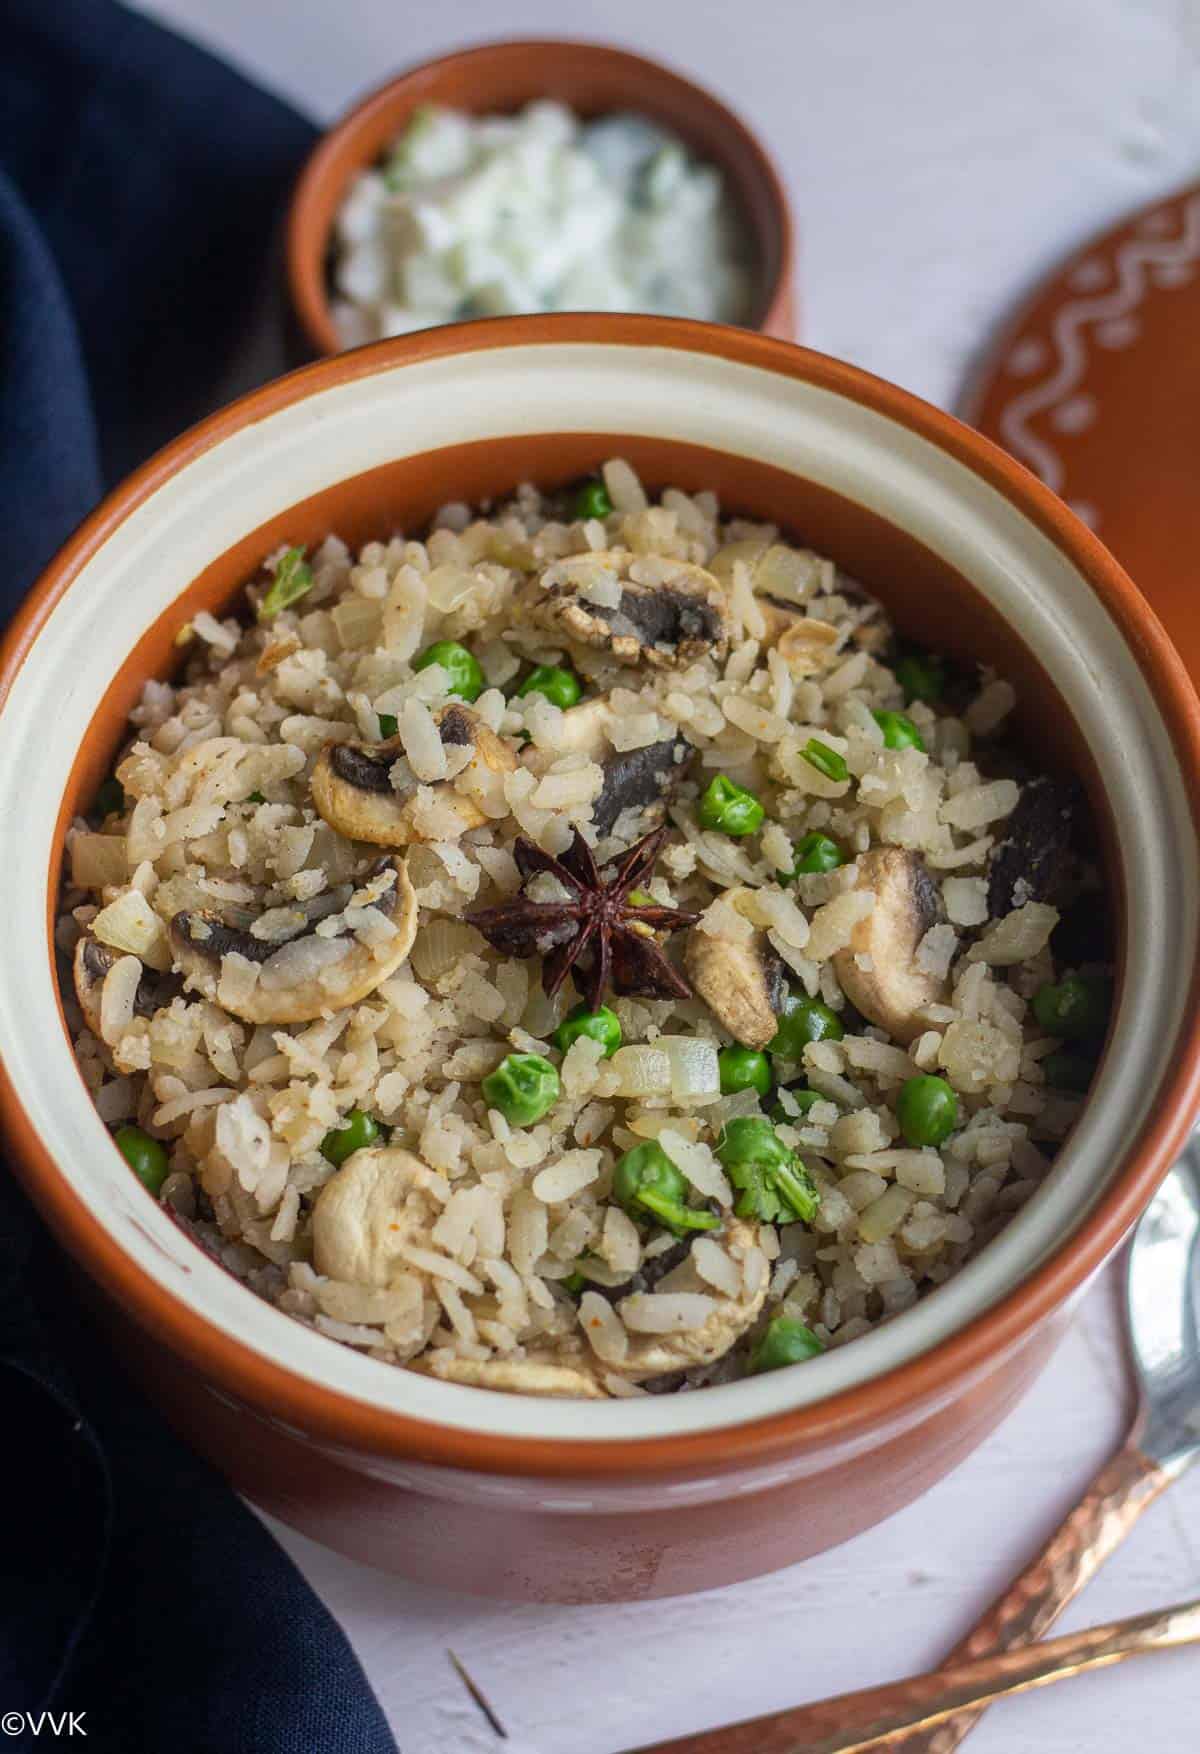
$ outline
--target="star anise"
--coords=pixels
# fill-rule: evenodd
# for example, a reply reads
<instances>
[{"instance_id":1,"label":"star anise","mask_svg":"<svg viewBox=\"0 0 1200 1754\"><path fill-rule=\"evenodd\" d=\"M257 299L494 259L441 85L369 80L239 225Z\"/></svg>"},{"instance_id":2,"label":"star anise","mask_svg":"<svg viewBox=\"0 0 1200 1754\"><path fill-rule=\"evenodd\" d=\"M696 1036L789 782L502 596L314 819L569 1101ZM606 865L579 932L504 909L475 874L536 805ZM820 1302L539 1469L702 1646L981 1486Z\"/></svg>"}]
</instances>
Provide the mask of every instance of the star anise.
<instances>
[{"instance_id":1,"label":"star anise","mask_svg":"<svg viewBox=\"0 0 1200 1754\"><path fill-rule=\"evenodd\" d=\"M542 989L553 997L573 968L589 1009L596 1010L609 984L618 995L661 998L689 998L692 989L664 957L654 934L694 925L698 914L660 905L632 905L629 893L648 878L669 831L664 824L600 870L589 845L576 830L571 847L558 858L520 837L512 849L524 883L540 873L551 873L568 893L562 900L538 901L522 893L508 902L469 913L466 917L500 953L516 958L542 957Z\"/></svg>"}]
</instances>

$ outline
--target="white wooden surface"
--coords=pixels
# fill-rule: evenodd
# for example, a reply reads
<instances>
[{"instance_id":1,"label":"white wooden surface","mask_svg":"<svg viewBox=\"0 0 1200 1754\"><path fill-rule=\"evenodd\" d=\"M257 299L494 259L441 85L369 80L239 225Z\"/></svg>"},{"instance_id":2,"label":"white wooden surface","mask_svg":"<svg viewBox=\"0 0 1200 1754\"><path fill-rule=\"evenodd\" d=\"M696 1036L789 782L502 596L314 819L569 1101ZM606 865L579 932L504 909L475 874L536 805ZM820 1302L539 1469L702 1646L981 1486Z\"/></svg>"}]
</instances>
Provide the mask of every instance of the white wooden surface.
<instances>
[{"instance_id":1,"label":"white wooden surface","mask_svg":"<svg viewBox=\"0 0 1200 1754\"><path fill-rule=\"evenodd\" d=\"M151 8L321 119L396 68L474 39L535 33L613 39L675 62L745 110L775 150L789 183L802 240L803 338L949 406L995 321L1069 246L1122 213L1196 175L1200 156L1200 0L841 0L508 0L445 0L422 6L358 0L151 0ZM1119 1438L1128 1404L1112 1278L1097 1286L1042 1382L985 1446L919 1504L837 1551L773 1577L706 1596L629 1608L551 1610L482 1603L423 1591L340 1560L283 1531L281 1537L350 1632L407 1754L598 1754L898 1675L936 1661L1057 1521ZM1200 1659L1181 1651L997 1707L971 1737L973 1754L1183 1754L1199 1746ZM1082 1625L1200 1593L1200 1470L1157 1506L1063 1624ZM449 1669L450 1646L488 1693L510 1733L498 1743Z\"/></svg>"}]
</instances>

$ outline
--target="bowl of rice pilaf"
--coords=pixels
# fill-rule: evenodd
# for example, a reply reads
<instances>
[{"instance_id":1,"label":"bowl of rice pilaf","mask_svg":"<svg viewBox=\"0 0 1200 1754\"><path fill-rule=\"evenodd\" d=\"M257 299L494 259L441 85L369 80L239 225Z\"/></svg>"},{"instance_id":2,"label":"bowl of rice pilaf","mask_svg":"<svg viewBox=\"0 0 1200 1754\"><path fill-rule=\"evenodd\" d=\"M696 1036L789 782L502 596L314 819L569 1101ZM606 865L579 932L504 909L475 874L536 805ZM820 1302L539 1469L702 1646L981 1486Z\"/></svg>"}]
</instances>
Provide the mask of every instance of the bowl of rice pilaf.
<instances>
[{"instance_id":1,"label":"bowl of rice pilaf","mask_svg":"<svg viewBox=\"0 0 1200 1754\"><path fill-rule=\"evenodd\" d=\"M259 1502L349 1551L466 1588L577 1600L671 1592L748 1575L824 1547L905 1502L977 1441L1045 1361L1069 1300L1144 1205L1196 1109L1196 699L1157 623L1095 539L1020 470L952 420L849 368L755 336L672 320L558 316L440 329L313 366L238 403L168 449L106 503L44 577L6 651L7 817L24 825L1 879L26 954L3 988L7 1125L31 1193L107 1297L97 1306L171 1415ZM734 1491L742 1536L731 1549L722 1507Z\"/></svg>"}]
</instances>

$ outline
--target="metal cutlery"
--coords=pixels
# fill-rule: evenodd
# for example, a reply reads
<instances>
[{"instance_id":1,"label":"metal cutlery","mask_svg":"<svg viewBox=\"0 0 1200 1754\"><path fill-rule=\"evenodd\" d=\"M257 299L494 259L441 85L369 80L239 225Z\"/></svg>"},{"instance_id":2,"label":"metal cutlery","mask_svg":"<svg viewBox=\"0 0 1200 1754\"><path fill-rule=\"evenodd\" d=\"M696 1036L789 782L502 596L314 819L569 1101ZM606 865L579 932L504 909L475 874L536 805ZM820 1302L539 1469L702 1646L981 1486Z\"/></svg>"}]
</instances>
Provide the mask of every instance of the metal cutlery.
<instances>
[{"instance_id":1,"label":"metal cutlery","mask_svg":"<svg viewBox=\"0 0 1200 1754\"><path fill-rule=\"evenodd\" d=\"M1150 1504L1200 1454L1200 1135L1195 1135L1168 1176L1137 1227L1126 1261L1125 1306L1129 1342L1139 1391L1138 1409L1124 1445L1109 1461L1040 1553L958 1644L939 1671L637 1751L641 1754L844 1754L885 1741L890 1754L952 1754L992 1700L1155 1648L1200 1637L1200 1605L1190 1604L1037 1645L1042 1636L1127 1535ZM867 1723L880 1726L864 1741Z\"/></svg>"}]
</instances>

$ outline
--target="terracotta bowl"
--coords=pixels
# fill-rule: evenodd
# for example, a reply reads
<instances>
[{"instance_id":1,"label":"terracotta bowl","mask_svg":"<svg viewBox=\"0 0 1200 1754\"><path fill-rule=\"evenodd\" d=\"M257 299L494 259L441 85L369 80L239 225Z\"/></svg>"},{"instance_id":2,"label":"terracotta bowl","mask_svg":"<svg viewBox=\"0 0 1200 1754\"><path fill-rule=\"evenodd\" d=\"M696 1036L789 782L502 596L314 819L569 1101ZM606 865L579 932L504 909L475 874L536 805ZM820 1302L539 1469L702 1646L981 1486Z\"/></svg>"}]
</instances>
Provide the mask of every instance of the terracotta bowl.
<instances>
[{"instance_id":1,"label":"terracotta bowl","mask_svg":"<svg viewBox=\"0 0 1200 1754\"><path fill-rule=\"evenodd\" d=\"M261 1505L347 1553L451 1587L543 1599L605 1600L683 1592L752 1575L833 1545L910 1501L965 1455L1001 1418L1049 1356L1073 1299L1121 1240L1184 1140L1199 1104L1200 708L1176 656L1144 602L1097 540L1021 467L947 416L847 366L744 331L660 319L561 315L441 328L322 361L249 396L177 440L100 506L43 577L6 642L0 669L0 821L8 825L0 883L8 956L0 996L4 1115L17 1169L51 1225L77 1259L133 1368L189 1437ZM358 1356L267 1306L199 1251L128 1173L85 1092L65 1033L49 941L65 830L105 774L144 679L170 672L176 628L200 607L223 613L261 557L282 541L311 544L332 529L353 543L419 526L442 501L499 494L526 479L557 486L615 453L629 457L653 486L716 487L726 506L779 524L835 559L882 597L905 630L960 659L992 662L1019 684L1025 735L1042 760L1081 773L1098 814L1118 917L1121 973L1112 1030L1093 1096L1043 1188L976 1260L924 1301L877 1331L804 1366L689 1395L594 1404L523 1399L441 1383Z\"/></svg>"},{"instance_id":2,"label":"terracotta bowl","mask_svg":"<svg viewBox=\"0 0 1200 1754\"><path fill-rule=\"evenodd\" d=\"M506 113L542 96L558 98L587 118L619 110L635 110L667 126L723 171L746 223L756 255L758 292L750 326L783 339L795 339L794 249L791 221L780 177L764 147L740 119L710 93L667 68L628 51L583 41L501 41L459 51L404 72L369 95L323 136L307 162L293 196L287 227L287 273L293 309L303 340L314 356L343 350L330 311L328 292L328 246L336 214L354 176L376 162L419 105L438 103L473 113Z\"/></svg>"}]
</instances>

